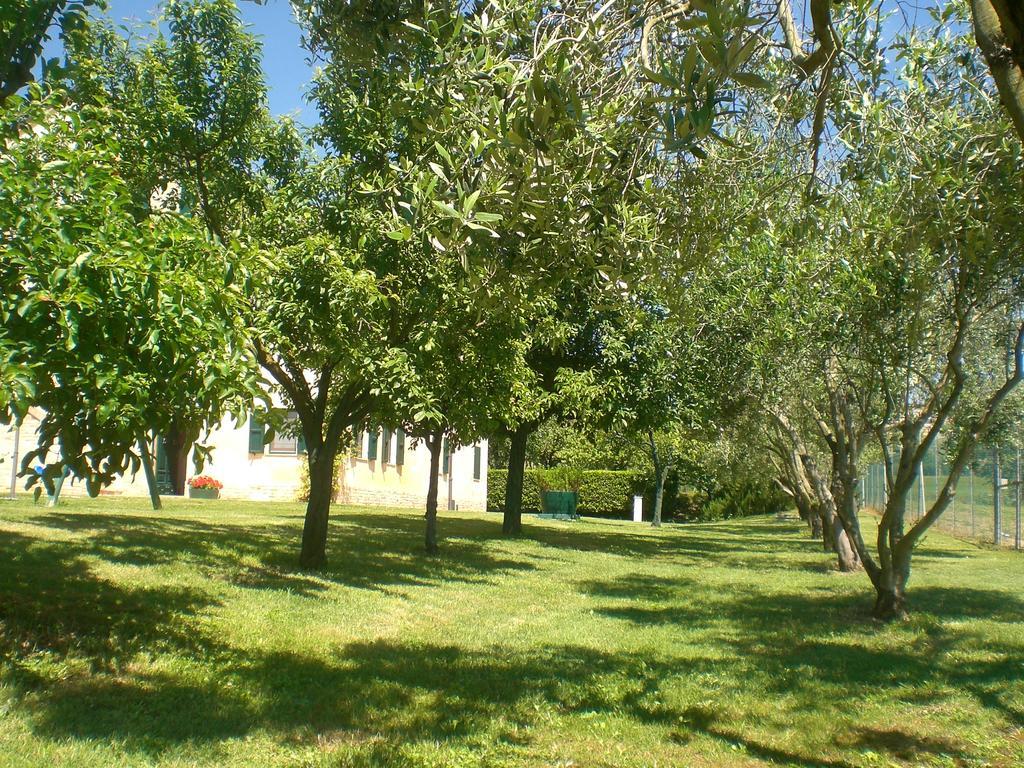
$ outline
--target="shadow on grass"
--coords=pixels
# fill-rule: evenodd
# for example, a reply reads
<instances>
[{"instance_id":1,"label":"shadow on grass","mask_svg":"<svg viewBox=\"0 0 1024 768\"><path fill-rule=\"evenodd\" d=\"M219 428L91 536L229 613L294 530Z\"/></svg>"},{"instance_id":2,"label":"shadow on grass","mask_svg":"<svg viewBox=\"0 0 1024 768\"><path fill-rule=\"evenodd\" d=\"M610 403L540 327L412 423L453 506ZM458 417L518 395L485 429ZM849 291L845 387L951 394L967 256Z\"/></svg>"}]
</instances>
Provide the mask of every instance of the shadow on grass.
<instances>
[{"instance_id":1,"label":"shadow on grass","mask_svg":"<svg viewBox=\"0 0 1024 768\"><path fill-rule=\"evenodd\" d=\"M1024 728L1024 710L1014 692L1014 682L1021 680L1024 632L1018 633L1019 642L1004 642L957 629L964 620L980 619L1017 628L1024 627L1024 601L1004 591L965 587L918 586L911 592L913 619L908 624L882 627L873 622L862 593L802 590L789 593L765 593L753 587L745 594L716 594L694 580L681 580L670 585L641 573L625 579L582 583L581 590L605 602L594 610L606 617L642 627L669 625L697 627L716 644L731 647L746 675L772 694L795 698L801 711L812 712L821 708L826 691L844 691L843 695L828 702L831 710L856 719L861 702L874 696L929 705L945 702L952 691L969 693L981 706L1001 715L1013 728ZM909 750L957 756L957 749L937 739L932 750L913 733L864 733L859 747L872 750L869 740L902 745L899 749L878 747L900 757ZM740 734L722 732L717 735L741 742Z\"/></svg>"},{"instance_id":2,"label":"shadow on grass","mask_svg":"<svg viewBox=\"0 0 1024 768\"><path fill-rule=\"evenodd\" d=\"M663 703L662 685L674 676L702 673L727 674L727 663L697 660L687 663L661 661L637 654L564 646L531 651L470 651L452 646L384 641L341 646L329 660L288 653L255 654L226 651L216 654L202 680L152 673L123 676L95 676L49 689L36 696L31 725L36 732L55 739L119 739L131 750L156 755L185 741L217 741L262 731L283 743L321 744L327 741L362 742L381 738L391 744L444 744L470 746L503 742L513 747L530 741L530 727L550 716L601 715L630 718L662 729L665 739L684 744L698 735L743 748L752 757L794 766L848 768L844 751L866 749L914 764L939 755L971 758L970 748L954 741L899 729L855 728L838 744L834 756L783 748L712 705L678 708Z\"/></svg>"},{"instance_id":3,"label":"shadow on grass","mask_svg":"<svg viewBox=\"0 0 1024 768\"><path fill-rule=\"evenodd\" d=\"M953 689L966 692L1014 725L1024 725L1024 715L1006 687L1019 676L1023 645L978 639L977 645L943 627L944 620L983 617L1008 624L1024 621L1024 603L995 589L921 587L912 593L918 624L888 629L898 638L877 644L864 641L869 625L863 595L828 590L785 593L712 591L708 584L681 577L670 583L639 572L627 578L581 584L602 618L646 628L667 624L698 629L720 654L687 658L563 645L475 651L444 644L384 641L346 644L319 656L233 648L208 635L194 615L216 604L201 588L134 588L97 577L89 559L137 565L188 562L203 573L246 588L285 589L315 599L334 582L366 588L459 581L474 583L535 566L499 556L473 540L496 534L498 520L446 519L446 557L431 560L418 554L422 520L416 516L368 513L338 520L331 532L332 567L320 578L289 570L297 543L297 524L220 525L192 519L56 513L34 517L33 523L82 535L54 542L0 531L0 657L0 676L31 702L25 711L33 731L50 739L120 739L128 749L155 756L187 742L212 742L265 731L283 743L384 742L375 764L392 765L388 744L449 742L472 747L485 743L523 744L548 714L626 717L661 729L664 739L683 744L699 736L742 748L756 759L799 766L849 767L842 757L787 749L756 735L755 724L713 704L672 703L665 693L672 680L702 675L725 681L725 693L750 686L786 701L778 717L794 721L826 709L856 724L860 707L880 696L932 705ZM718 565L756 557L767 536L747 536L739 527L693 527L693 535L647 537L577 528L537 527L536 538L544 546L647 556L704 557ZM880 729L857 725L834 745L840 751L868 749L911 764L944 755L967 760L967 746L899 727ZM93 674L41 679L26 660L37 652L87 659ZM167 652L172 665L131 669L134 655ZM784 545L800 553L806 544L795 536Z\"/></svg>"},{"instance_id":4,"label":"shadow on grass","mask_svg":"<svg viewBox=\"0 0 1024 768\"><path fill-rule=\"evenodd\" d=\"M459 523L474 523L478 521L453 520L441 559L422 557L422 519L413 515L363 514L346 518L343 514L331 523L326 570L309 575L295 569L302 525L298 520L241 524L220 524L179 517L152 518L86 513L53 513L30 518L33 524L85 534L83 538L60 546L82 555L94 555L110 562L145 566L164 563L190 563L211 578L254 589L281 589L308 596L316 595L335 583L353 587L376 589L398 586L450 582L484 582L503 572L529 570L535 566L522 560L500 557L488 551L484 536L476 536L476 530L460 531Z\"/></svg>"},{"instance_id":5,"label":"shadow on grass","mask_svg":"<svg viewBox=\"0 0 1024 768\"><path fill-rule=\"evenodd\" d=\"M0 532L0 659L10 660L21 673L22 682L31 682L34 676L27 668L19 667L19 659L38 651L67 655L72 654L88 660L93 671L110 670L139 651L171 651L202 655L206 650L203 636L190 628L192 615L213 603L209 597L193 590L170 587L129 587L98 578L67 542L46 542L10 532Z\"/></svg>"}]
</instances>

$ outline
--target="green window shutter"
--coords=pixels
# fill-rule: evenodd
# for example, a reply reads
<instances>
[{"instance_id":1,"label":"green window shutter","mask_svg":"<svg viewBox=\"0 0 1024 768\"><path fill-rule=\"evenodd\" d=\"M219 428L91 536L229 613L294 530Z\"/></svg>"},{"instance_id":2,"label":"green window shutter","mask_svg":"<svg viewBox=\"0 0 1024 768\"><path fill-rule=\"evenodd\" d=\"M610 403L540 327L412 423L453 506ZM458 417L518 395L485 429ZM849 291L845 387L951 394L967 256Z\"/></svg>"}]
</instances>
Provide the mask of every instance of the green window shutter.
<instances>
[{"instance_id":1,"label":"green window shutter","mask_svg":"<svg viewBox=\"0 0 1024 768\"><path fill-rule=\"evenodd\" d=\"M249 423L249 442L248 449L249 453L264 454L265 425L259 421L255 415L251 415Z\"/></svg>"},{"instance_id":2,"label":"green window shutter","mask_svg":"<svg viewBox=\"0 0 1024 768\"><path fill-rule=\"evenodd\" d=\"M377 451L379 435L376 429L372 429L369 434L367 446L367 459L374 462L377 458Z\"/></svg>"},{"instance_id":3,"label":"green window shutter","mask_svg":"<svg viewBox=\"0 0 1024 768\"><path fill-rule=\"evenodd\" d=\"M297 437L297 450L299 454L303 454L307 453L307 449L304 434L299 430Z\"/></svg>"},{"instance_id":4,"label":"green window shutter","mask_svg":"<svg viewBox=\"0 0 1024 768\"><path fill-rule=\"evenodd\" d=\"M383 432L383 436L381 450L381 459L382 463L389 463L391 458L391 431L386 428Z\"/></svg>"},{"instance_id":5,"label":"green window shutter","mask_svg":"<svg viewBox=\"0 0 1024 768\"><path fill-rule=\"evenodd\" d=\"M396 450L395 461L396 465L400 466L404 464L405 440L405 434L403 429L399 428L396 432Z\"/></svg>"},{"instance_id":6,"label":"green window shutter","mask_svg":"<svg viewBox=\"0 0 1024 768\"><path fill-rule=\"evenodd\" d=\"M474 448L473 473L473 480L481 480L482 447L477 444Z\"/></svg>"},{"instance_id":7,"label":"green window shutter","mask_svg":"<svg viewBox=\"0 0 1024 768\"><path fill-rule=\"evenodd\" d=\"M448 438L444 436L442 443L442 474L449 474L449 461L450 457L449 455L450 451Z\"/></svg>"}]
</instances>

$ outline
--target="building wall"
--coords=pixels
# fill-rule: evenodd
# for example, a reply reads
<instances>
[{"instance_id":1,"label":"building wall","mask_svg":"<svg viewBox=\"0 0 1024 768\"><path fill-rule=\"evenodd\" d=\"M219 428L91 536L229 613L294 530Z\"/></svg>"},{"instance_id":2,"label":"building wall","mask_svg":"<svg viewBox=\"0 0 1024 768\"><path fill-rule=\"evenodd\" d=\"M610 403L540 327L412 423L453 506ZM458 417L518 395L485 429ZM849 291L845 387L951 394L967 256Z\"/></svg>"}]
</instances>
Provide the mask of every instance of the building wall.
<instances>
[{"instance_id":1,"label":"building wall","mask_svg":"<svg viewBox=\"0 0 1024 768\"><path fill-rule=\"evenodd\" d=\"M211 460L207 461L201 474L213 476L224 485L220 496L231 499L294 501L298 498L305 458L304 453L274 454L267 445L262 454L249 452L249 424L236 425L229 415L213 432L207 442L213 449ZM403 465L397 466L395 438L392 432L390 462L382 462L379 440L376 460L345 456L339 462L339 502L363 505L419 507L425 504L429 475L429 453L422 443L406 438ZM482 441L476 446L463 446L453 452L450 471L439 476L439 508L446 509L450 487L452 503L459 509L480 510L486 509L487 441ZM0 466L3 493L9 489L14 429L0 425L0 454L5 460ZM141 471L135 476L122 476L106 489L105 493L144 496L148 493L144 476ZM30 417L21 428L20 455L35 445L34 426L38 421ZM85 493L84 483L67 484L62 492L73 495ZM479 450L480 478L474 479L475 448ZM363 434L361 456L366 456L368 436ZM18 479L18 489L24 488L24 479ZM189 477L195 474L190 458Z\"/></svg>"},{"instance_id":2,"label":"building wall","mask_svg":"<svg viewBox=\"0 0 1024 768\"><path fill-rule=\"evenodd\" d=\"M0 424L0 496L7 496L11 489L12 473L14 466L16 428ZM18 456L23 455L35 445L33 434L38 421L31 413L21 430L20 438L18 440ZM21 491L24 486L23 478L16 478L16 491Z\"/></svg>"}]
</instances>

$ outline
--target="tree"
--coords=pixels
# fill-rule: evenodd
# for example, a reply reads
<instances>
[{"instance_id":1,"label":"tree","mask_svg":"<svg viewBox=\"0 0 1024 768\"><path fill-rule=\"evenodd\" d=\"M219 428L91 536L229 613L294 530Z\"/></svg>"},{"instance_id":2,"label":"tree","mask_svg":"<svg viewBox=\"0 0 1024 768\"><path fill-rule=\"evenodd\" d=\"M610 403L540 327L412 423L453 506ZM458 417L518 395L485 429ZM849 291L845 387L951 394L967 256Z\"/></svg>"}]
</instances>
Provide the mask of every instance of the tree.
<instances>
[{"instance_id":1,"label":"tree","mask_svg":"<svg viewBox=\"0 0 1024 768\"><path fill-rule=\"evenodd\" d=\"M438 483L442 450L446 444L450 452L459 445L467 445L489 432L497 413L500 413L521 373L522 359L518 346L519 330L513 318L497 313L481 314L473 304L473 294L465 289L458 272L453 272L454 283L443 284L435 278L430 289L439 299L436 311L429 312L434 318L419 343L411 346L410 353L418 381L426 396L426 403L411 404L416 412L406 412L402 421L407 432L422 439L430 451L431 462L426 507L426 552L434 555L438 550L437 519Z\"/></svg>"},{"instance_id":2,"label":"tree","mask_svg":"<svg viewBox=\"0 0 1024 768\"><path fill-rule=\"evenodd\" d=\"M152 215L156 199L195 218L215 240L228 245L245 212L258 204L257 164L273 163L273 128L268 119L258 40L244 30L234 3L218 0L173 0L165 4L162 17L167 29L139 43L123 36L108 21L89 21L67 35L68 87L81 102L118 102L119 108L109 127L120 143L119 164L137 208L137 216ZM177 401L177 414L162 435L174 493L184 493L187 455L199 434L200 423L186 395Z\"/></svg>"},{"instance_id":3,"label":"tree","mask_svg":"<svg viewBox=\"0 0 1024 768\"><path fill-rule=\"evenodd\" d=\"M53 26L58 26L62 38L68 37L84 22L91 6L105 7L103 0L13 0L0 7L0 67L0 104L34 80L33 72ZM45 68L51 70L56 67L55 62L44 62Z\"/></svg>"},{"instance_id":4,"label":"tree","mask_svg":"<svg viewBox=\"0 0 1024 768\"><path fill-rule=\"evenodd\" d=\"M386 9L364 4L304 7L313 53L327 52L330 58L316 92L324 119L324 134L337 152L349 152L361 162L367 183L395 213L394 240L429 242L438 258L458 257L481 305L513 312L521 306L526 326L532 324L526 357L549 357L562 347L569 323L545 315L561 293L585 292L584 284L604 281L612 286L619 261L645 227L643 217L629 212L642 166L635 162L637 143L623 106L626 81L597 48L578 48L544 5L530 1L455 7L442 3L397 5ZM527 435L542 419L560 365L537 360L532 378L544 388L521 382L502 420L514 439L505 532L518 531L523 455Z\"/></svg>"},{"instance_id":5,"label":"tree","mask_svg":"<svg viewBox=\"0 0 1024 768\"><path fill-rule=\"evenodd\" d=\"M811 377L792 381L799 395L790 399L799 415L790 425L813 436L832 459L836 514L876 592L874 614L884 620L905 615L913 550L953 499L959 476L1021 379L1020 208L1020 146L1010 136L993 95L974 86L980 73L965 66L969 44L954 34L907 39L902 58L908 62L898 86L882 85L868 96L852 93L847 103L851 149L838 170L841 193L815 209L813 237L794 232L822 256L803 260L804 277L792 298L802 367ZM946 448L951 471L937 499L918 521L907 519L907 499L921 462L945 424L962 424L956 444ZM868 546L859 527L860 456L869 438L879 441L889 491L873 549ZM798 448L806 469L818 451ZM983 368L970 373L965 362L970 359Z\"/></svg>"},{"instance_id":6,"label":"tree","mask_svg":"<svg viewBox=\"0 0 1024 768\"><path fill-rule=\"evenodd\" d=\"M0 231L4 231L0 347L4 352L0 419L20 421L32 406L44 409L37 448L25 454L23 469L44 458L56 445L60 458L46 467L47 481L68 471L84 480L91 495L126 470L137 471L145 457L145 436L169 428L178 398L190 401L193 417L202 429L219 423L225 412L240 412L255 388L251 359L245 352L239 314L241 294L231 275L243 276L244 269L229 252L186 219L170 212L138 219L129 186L120 173L119 146L106 127L119 118L113 106L76 104L60 93L9 102L4 116L15 129L0 163ZM38 478L26 469L30 485Z\"/></svg>"},{"instance_id":7,"label":"tree","mask_svg":"<svg viewBox=\"0 0 1024 768\"><path fill-rule=\"evenodd\" d=\"M609 298L607 307L601 305L605 293L598 288L567 284L534 304L535 314L527 321L531 328L523 341L525 373L513 391L501 420L503 430L509 439L508 477L503 515L503 533L514 536L521 532L523 478L525 471L527 446L531 434L547 420L591 413L612 377L613 358L605 353L614 345L613 338L623 327L613 305L617 299Z\"/></svg>"},{"instance_id":8,"label":"tree","mask_svg":"<svg viewBox=\"0 0 1024 768\"><path fill-rule=\"evenodd\" d=\"M330 496L315 489L329 487L329 471L344 430L373 414L390 416L427 440L436 466L445 432L466 436L476 421L454 410L470 385L451 366L451 358L471 349L483 308L492 310L515 292L489 290L496 265L485 246L496 237L491 225L501 217L503 175L494 167L494 132L502 111L495 94L507 86L513 99L521 86L506 58L481 52L498 48L502 29L470 26L459 13L441 7L424 13L381 48L353 51L344 46L355 19L341 19L324 28L318 15L308 18L314 44L332 50L332 60L315 85L327 155L272 192L272 203L258 228L271 269L253 295L260 360L298 413L309 452L311 488L300 560L305 567L323 566ZM436 475L433 471L428 534L428 549L436 549Z\"/></svg>"}]
</instances>

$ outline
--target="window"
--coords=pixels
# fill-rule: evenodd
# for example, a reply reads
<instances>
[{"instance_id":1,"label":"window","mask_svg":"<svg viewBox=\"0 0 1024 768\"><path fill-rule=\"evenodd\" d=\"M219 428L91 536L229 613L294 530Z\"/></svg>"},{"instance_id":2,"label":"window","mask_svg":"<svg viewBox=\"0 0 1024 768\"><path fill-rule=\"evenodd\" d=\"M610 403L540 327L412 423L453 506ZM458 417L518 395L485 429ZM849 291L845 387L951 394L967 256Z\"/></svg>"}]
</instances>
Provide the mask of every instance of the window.
<instances>
[{"instance_id":1,"label":"window","mask_svg":"<svg viewBox=\"0 0 1024 768\"><path fill-rule=\"evenodd\" d=\"M385 429L382 436L381 455L381 459L382 463L389 463L391 458L391 430Z\"/></svg>"},{"instance_id":2,"label":"window","mask_svg":"<svg viewBox=\"0 0 1024 768\"><path fill-rule=\"evenodd\" d=\"M481 480L482 447L478 444L474 446L473 473L473 480Z\"/></svg>"},{"instance_id":3,"label":"window","mask_svg":"<svg viewBox=\"0 0 1024 768\"><path fill-rule=\"evenodd\" d=\"M370 431L367 443L367 459L374 462L377 458L377 450L379 438L379 434L375 428Z\"/></svg>"},{"instance_id":4,"label":"window","mask_svg":"<svg viewBox=\"0 0 1024 768\"><path fill-rule=\"evenodd\" d=\"M305 440L297 433L299 429L298 416L295 411L289 411L286 416L282 431L275 433L274 437L269 446L269 454L274 455L295 455L305 452ZM283 434L282 432L287 432L293 434Z\"/></svg>"}]
</instances>

